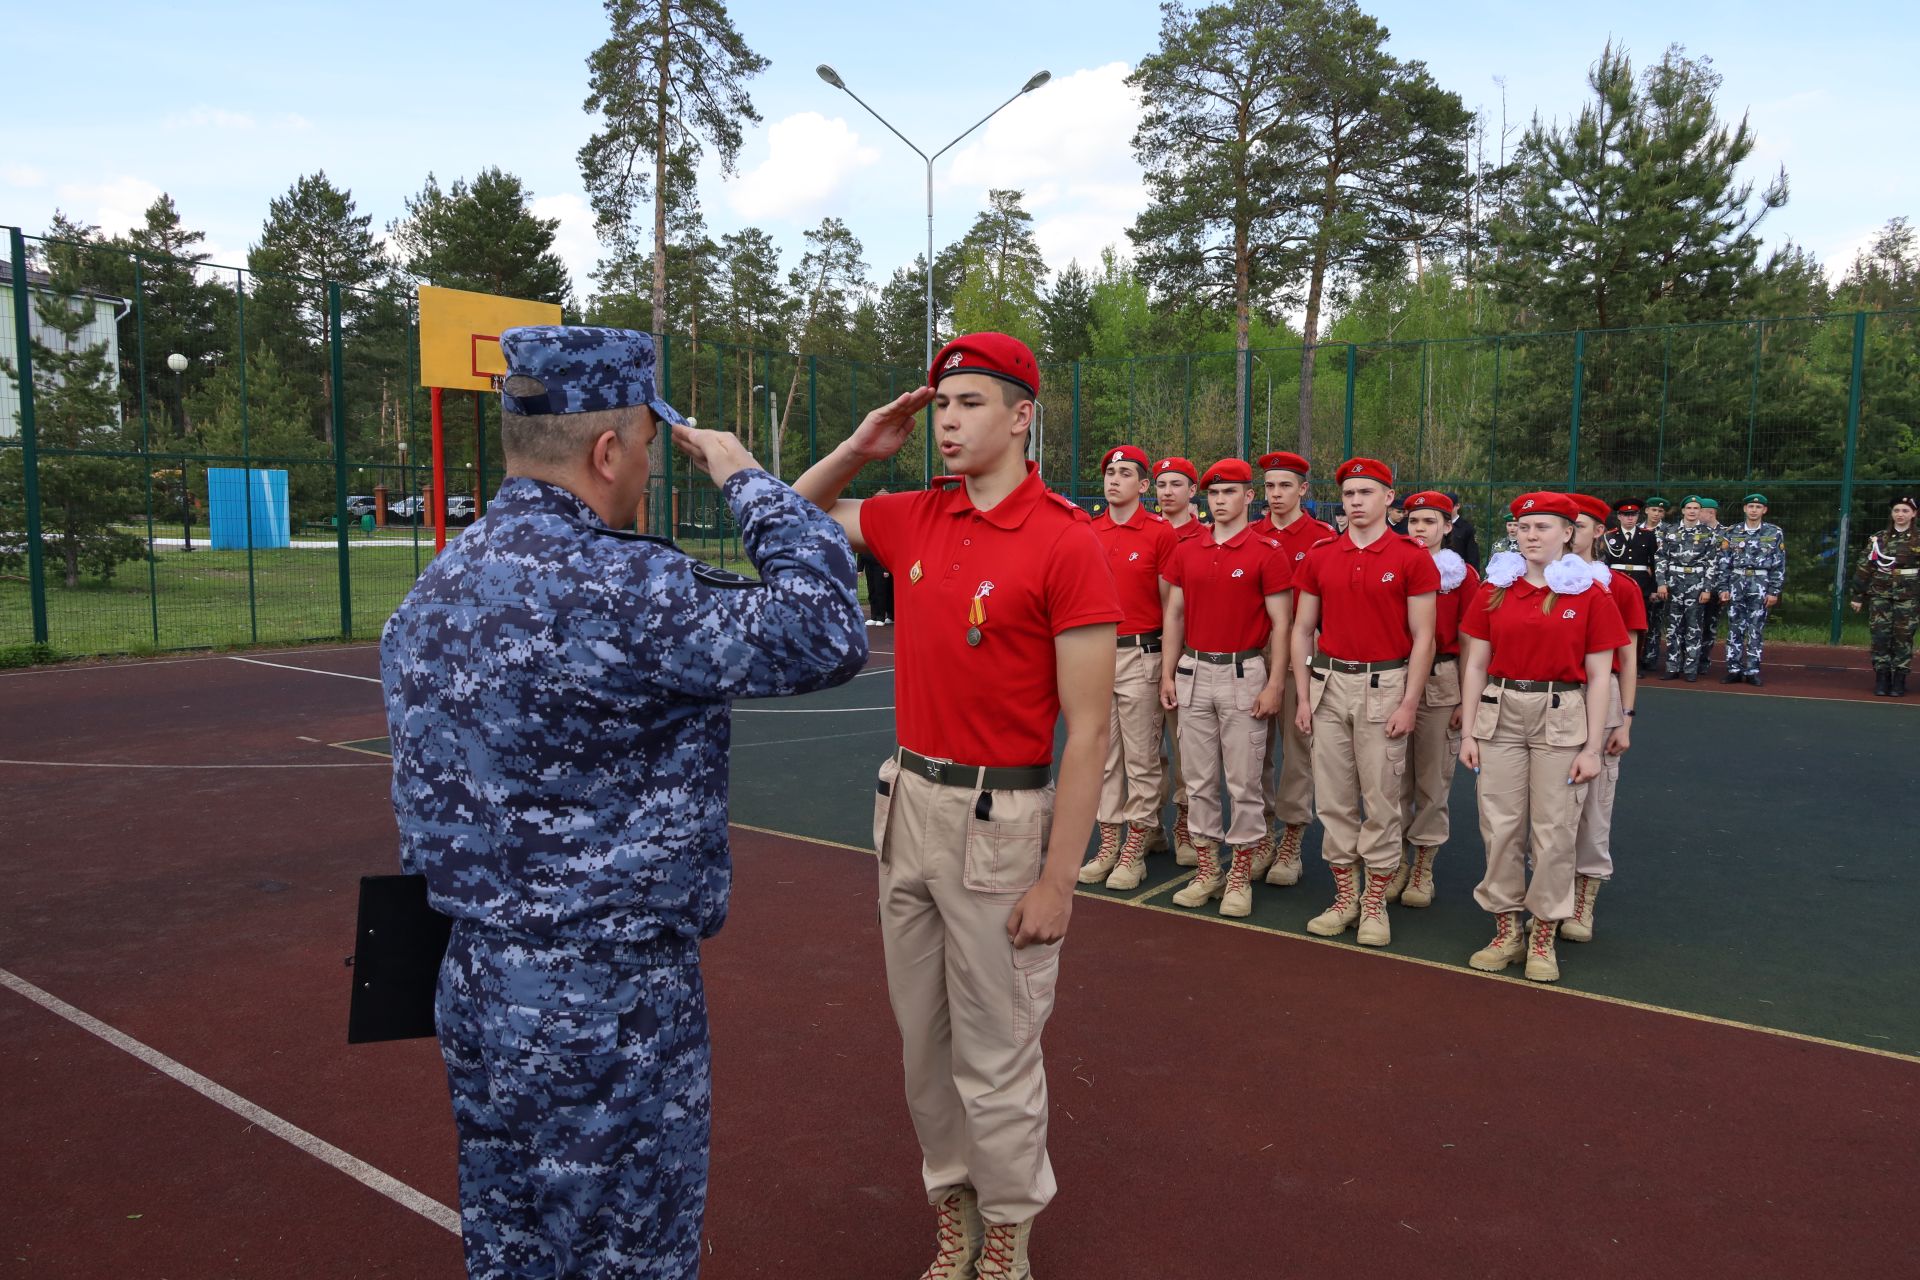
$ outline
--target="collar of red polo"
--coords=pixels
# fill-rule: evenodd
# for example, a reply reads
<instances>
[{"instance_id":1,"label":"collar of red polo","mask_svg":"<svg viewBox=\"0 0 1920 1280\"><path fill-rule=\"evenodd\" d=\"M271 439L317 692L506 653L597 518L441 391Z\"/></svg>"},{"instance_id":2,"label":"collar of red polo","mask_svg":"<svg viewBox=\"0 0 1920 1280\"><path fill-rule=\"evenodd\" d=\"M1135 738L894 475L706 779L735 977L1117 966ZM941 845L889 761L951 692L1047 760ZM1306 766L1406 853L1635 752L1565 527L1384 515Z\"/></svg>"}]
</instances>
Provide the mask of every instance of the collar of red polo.
<instances>
[{"instance_id":1,"label":"collar of red polo","mask_svg":"<svg viewBox=\"0 0 1920 1280\"><path fill-rule=\"evenodd\" d=\"M1249 521L1240 531L1231 537L1222 541L1209 537L1209 541L1216 547L1235 548L1242 546L1255 531L1254 523Z\"/></svg>"},{"instance_id":2,"label":"collar of red polo","mask_svg":"<svg viewBox=\"0 0 1920 1280\"><path fill-rule=\"evenodd\" d=\"M1337 549L1360 553L1377 553L1383 550L1399 536L1390 529L1386 529L1370 543L1363 546L1357 543L1352 536L1352 529L1338 533L1335 545Z\"/></svg>"},{"instance_id":3,"label":"collar of red polo","mask_svg":"<svg viewBox=\"0 0 1920 1280\"><path fill-rule=\"evenodd\" d=\"M963 478L949 490L945 511L952 516L976 512L989 523L1000 529L1011 530L1019 527L1047 492L1036 463L1028 461L1026 478L1006 497L990 509L982 510L975 507L969 496Z\"/></svg>"}]
</instances>

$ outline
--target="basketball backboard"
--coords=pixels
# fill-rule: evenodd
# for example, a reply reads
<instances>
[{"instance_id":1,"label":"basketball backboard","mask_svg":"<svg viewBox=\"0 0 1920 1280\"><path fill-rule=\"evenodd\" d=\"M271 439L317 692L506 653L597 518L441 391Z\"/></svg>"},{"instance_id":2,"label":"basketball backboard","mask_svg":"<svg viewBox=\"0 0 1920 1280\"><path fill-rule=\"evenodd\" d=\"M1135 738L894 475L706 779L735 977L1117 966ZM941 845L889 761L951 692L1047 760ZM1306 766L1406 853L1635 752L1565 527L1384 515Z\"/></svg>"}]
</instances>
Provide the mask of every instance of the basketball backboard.
<instances>
[{"instance_id":1,"label":"basketball backboard","mask_svg":"<svg viewBox=\"0 0 1920 1280\"><path fill-rule=\"evenodd\" d=\"M422 284L418 291L421 386L489 392L497 387L496 379L505 373L504 359L498 343L499 335L508 328L526 325L557 325L563 322L559 304L523 300Z\"/></svg>"}]
</instances>

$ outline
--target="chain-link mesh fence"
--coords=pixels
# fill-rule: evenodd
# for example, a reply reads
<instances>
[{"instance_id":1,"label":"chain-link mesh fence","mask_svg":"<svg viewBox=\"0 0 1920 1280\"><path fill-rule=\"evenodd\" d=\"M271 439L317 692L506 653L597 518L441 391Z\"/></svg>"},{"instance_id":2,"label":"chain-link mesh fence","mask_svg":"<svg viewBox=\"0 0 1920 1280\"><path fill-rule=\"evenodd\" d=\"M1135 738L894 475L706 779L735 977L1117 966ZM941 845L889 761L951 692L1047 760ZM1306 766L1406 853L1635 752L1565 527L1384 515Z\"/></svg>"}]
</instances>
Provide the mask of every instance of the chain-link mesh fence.
<instances>
[{"instance_id":1,"label":"chain-link mesh fence","mask_svg":"<svg viewBox=\"0 0 1920 1280\"><path fill-rule=\"evenodd\" d=\"M411 295L136 255L122 248L44 241L10 228L0 295L0 656L132 652L375 635L434 553L434 461L428 391L419 386L417 318ZM1920 312L1884 312L1660 328L1350 344L1044 363L1039 463L1051 487L1090 504L1100 495L1099 457L1122 441L1198 463L1283 449L1306 452L1320 471L1353 452L1385 458L1406 490L1433 487L1457 493L1491 545L1505 502L1528 489L1572 486L1609 496L1716 496L1730 524L1745 493L1763 490L1791 545L1782 621L1804 638L1853 638L1844 584L1859 543L1885 523L1891 498L1920 487ZM699 425L737 432L763 464L790 482L846 438L868 410L919 384L923 370L671 335L661 344L664 393ZM503 476L497 396L450 390L442 394L442 453L450 536L482 514ZM683 456L670 451L645 511L648 524L702 558L739 565L743 554L723 500ZM898 456L861 472L855 494L922 488L940 468L924 419Z\"/></svg>"}]
</instances>

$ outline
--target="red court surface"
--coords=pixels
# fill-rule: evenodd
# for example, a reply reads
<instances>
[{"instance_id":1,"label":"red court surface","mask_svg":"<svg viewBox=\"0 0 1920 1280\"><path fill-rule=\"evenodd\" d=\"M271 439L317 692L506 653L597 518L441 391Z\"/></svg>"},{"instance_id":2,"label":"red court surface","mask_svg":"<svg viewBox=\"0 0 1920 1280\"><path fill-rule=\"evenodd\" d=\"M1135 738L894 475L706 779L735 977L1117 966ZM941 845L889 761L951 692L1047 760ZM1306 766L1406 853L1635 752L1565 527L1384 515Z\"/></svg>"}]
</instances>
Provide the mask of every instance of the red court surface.
<instances>
[{"instance_id":1,"label":"red court surface","mask_svg":"<svg viewBox=\"0 0 1920 1280\"><path fill-rule=\"evenodd\" d=\"M1334 1274L1787 1277L1904 1273L1920 1250L1920 1062L1706 1022L1116 903L1080 900L1065 957L1059 1008L1046 1033L1060 1197L1035 1231L1035 1272L1046 1280ZM436 1047L429 1041L347 1047L344 1027L356 877L393 869L386 764L325 745L385 732L372 684L373 660L366 648L45 671L0 678L0 758L111 768L0 764L1 967L443 1206L456 1202L453 1131ZM736 828L737 883L730 924L706 949L716 1068L713 1179L703 1277L851 1278L916 1276L931 1244L880 961L870 856L833 846ZM4 1271L71 1277L459 1276L458 1239L434 1221L9 989L0 991Z\"/></svg>"}]
</instances>

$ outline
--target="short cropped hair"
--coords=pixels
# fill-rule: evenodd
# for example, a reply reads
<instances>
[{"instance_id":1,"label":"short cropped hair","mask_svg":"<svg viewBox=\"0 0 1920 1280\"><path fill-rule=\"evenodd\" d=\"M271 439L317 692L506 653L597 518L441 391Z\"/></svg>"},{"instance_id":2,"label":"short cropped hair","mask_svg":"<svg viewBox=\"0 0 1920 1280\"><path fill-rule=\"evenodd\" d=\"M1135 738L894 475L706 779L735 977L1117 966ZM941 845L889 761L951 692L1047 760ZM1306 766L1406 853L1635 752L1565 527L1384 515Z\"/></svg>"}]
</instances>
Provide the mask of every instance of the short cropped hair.
<instances>
[{"instance_id":1,"label":"short cropped hair","mask_svg":"<svg viewBox=\"0 0 1920 1280\"><path fill-rule=\"evenodd\" d=\"M634 408L608 409L561 415L522 415L503 409L501 416L501 441L508 460L540 466L567 466L580 459L594 440L607 430L614 430L624 438L627 430L642 421Z\"/></svg>"}]
</instances>

